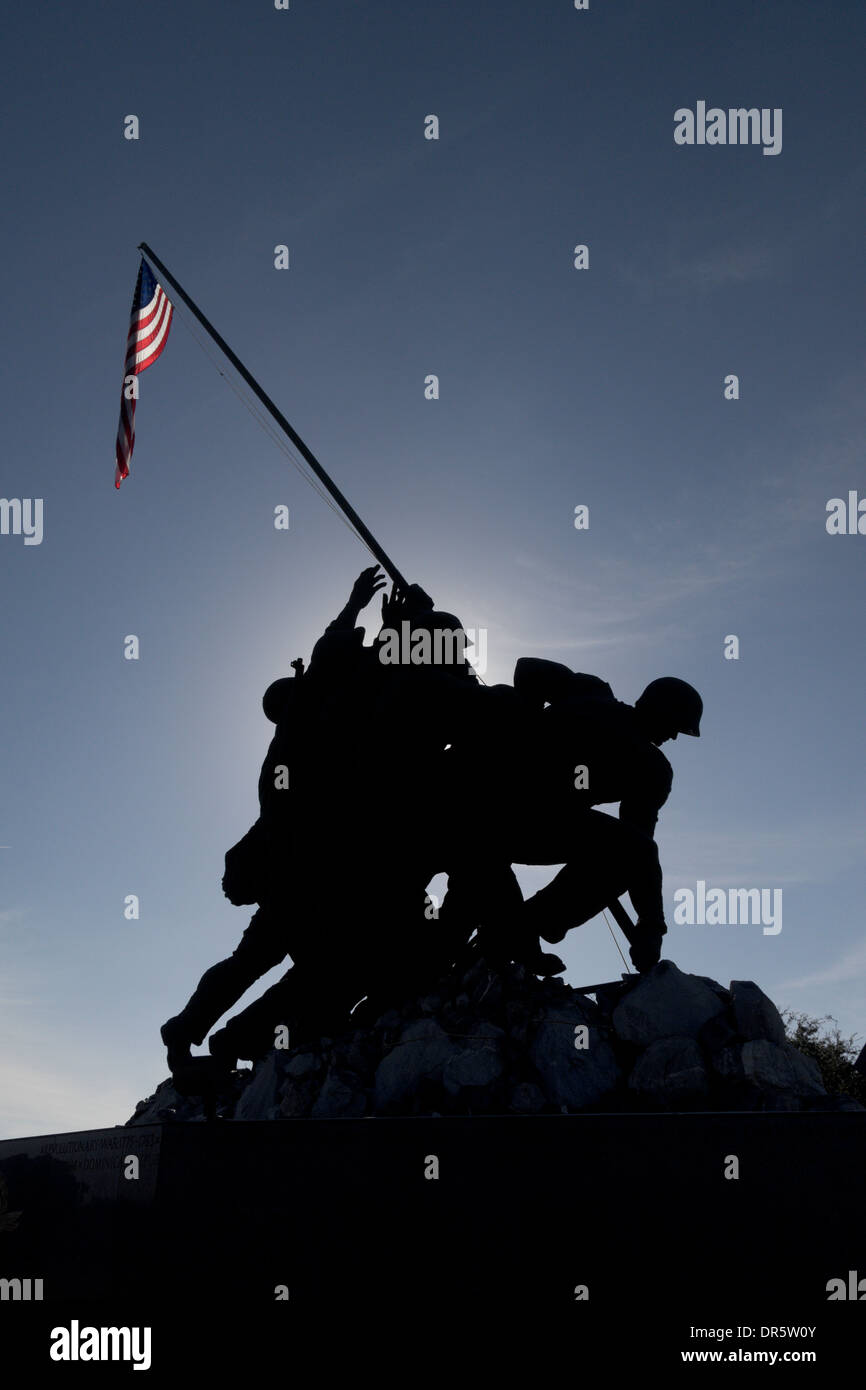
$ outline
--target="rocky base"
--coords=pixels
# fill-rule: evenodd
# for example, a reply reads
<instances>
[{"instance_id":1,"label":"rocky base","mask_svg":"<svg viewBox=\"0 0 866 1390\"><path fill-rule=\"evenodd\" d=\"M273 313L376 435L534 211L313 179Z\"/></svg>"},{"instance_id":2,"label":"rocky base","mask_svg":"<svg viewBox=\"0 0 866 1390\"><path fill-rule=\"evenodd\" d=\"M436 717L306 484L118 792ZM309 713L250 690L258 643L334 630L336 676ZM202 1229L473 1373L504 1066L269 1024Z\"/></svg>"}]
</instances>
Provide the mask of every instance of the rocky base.
<instances>
[{"instance_id":1,"label":"rocky base","mask_svg":"<svg viewBox=\"0 0 866 1390\"><path fill-rule=\"evenodd\" d=\"M516 964L496 973L479 959L466 974L444 977L432 992L372 1020L364 1018L365 1002L352 1015L358 1027L338 1039L324 1038L292 1049L272 1051L250 1070L236 1071L214 1107L218 1117L245 1120L416 1115L517 1115L586 1112L863 1110L852 1097L827 1095L817 1063L788 1042L780 1014L770 999L751 981L732 981L729 989L708 978L683 973L666 959L647 973L581 992L556 979L538 979ZM201 1098L180 1096L168 1078L149 1099L140 1102L128 1125L206 1118Z\"/></svg>"}]
</instances>

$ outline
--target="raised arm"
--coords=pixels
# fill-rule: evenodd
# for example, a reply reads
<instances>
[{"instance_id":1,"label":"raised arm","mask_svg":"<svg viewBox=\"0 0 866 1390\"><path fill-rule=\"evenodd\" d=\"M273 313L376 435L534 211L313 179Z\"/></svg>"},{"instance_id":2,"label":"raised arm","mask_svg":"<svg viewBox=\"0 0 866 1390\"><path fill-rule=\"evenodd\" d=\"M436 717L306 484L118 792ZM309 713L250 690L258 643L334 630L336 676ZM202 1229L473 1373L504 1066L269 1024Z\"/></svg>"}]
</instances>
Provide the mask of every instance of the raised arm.
<instances>
[{"instance_id":1,"label":"raised arm","mask_svg":"<svg viewBox=\"0 0 866 1390\"><path fill-rule=\"evenodd\" d=\"M638 831L645 851L641 856L642 868L633 878L628 890L638 918L638 926L646 938L640 959L632 954L633 961L641 971L657 961L662 937L666 931L663 902L662 875L654 834L660 810L668 798L672 783L672 769L662 754L649 760L634 788L620 803L620 819Z\"/></svg>"},{"instance_id":2,"label":"raised arm","mask_svg":"<svg viewBox=\"0 0 866 1390\"><path fill-rule=\"evenodd\" d=\"M361 612L372 599L377 592L387 584L387 580L377 564L363 570L354 584L347 603L338 615L324 631L352 630L356 625Z\"/></svg>"}]
</instances>

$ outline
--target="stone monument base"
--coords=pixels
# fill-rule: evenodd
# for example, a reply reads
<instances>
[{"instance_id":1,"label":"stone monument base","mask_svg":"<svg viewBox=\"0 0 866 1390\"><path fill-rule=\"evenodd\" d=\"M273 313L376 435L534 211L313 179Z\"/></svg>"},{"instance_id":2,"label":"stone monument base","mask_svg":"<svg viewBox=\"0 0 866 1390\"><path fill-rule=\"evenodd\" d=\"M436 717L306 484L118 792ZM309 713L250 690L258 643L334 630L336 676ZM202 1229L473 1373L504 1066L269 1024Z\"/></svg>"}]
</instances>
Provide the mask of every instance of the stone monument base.
<instances>
[{"instance_id":1,"label":"stone monument base","mask_svg":"<svg viewBox=\"0 0 866 1390\"><path fill-rule=\"evenodd\" d=\"M401 1329L422 1327L441 1353L455 1329L472 1325L488 1354L513 1344L541 1349L540 1335L582 1366L590 1354L606 1357L609 1369L680 1365L682 1351L813 1353L825 1373L866 1325L866 1112L840 1113L588 1115L200 1122L118 1128L0 1142L0 1316L7 1347L17 1345L26 1366L70 1370L47 1361L50 1330L56 1326L149 1325L153 1330L153 1373L190 1355L190 1367L254 1364L268 1341L286 1357L307 1343L326 1358L341 1356L341 1331L361 1318L380 1352Z\"/></svg>"}]
</instances>

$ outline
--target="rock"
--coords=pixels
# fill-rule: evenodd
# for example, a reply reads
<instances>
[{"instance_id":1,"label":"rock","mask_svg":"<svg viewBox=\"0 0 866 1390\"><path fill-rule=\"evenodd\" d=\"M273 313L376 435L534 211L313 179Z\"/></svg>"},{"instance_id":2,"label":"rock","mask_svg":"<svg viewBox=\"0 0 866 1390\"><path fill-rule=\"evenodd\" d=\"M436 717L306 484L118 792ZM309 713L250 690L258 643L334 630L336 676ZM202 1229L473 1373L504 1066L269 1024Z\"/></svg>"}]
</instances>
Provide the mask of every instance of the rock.
<instances>
[{"instance_id":1,"label":"rock","mask_svg":"<svg viewBox=\"0 0 866 1390\"><path fill-rule=\"evenodd\" d=\"M320 1066L319 1059L314 1052L306 1052L293 1055L285 1064L285 1074L294 1079L299 1080L307 1077L317 1072Z\"/></svg>"},{"instance_id":2,"label":"rock","mask_svg":"<svg viewBox=\"0 0 866 1390\"><path fill-rule=\"evenodd\" d=\"M476 990L474 994L476 1005L483 1005L486 1011L497 1011L502 1002L504 992L501 977L497 974L491 972Z\"/></svg>"},{"instance_id":3,"label":"rock","mask_svg":"<svg viewBox=\"0 0 866 1390\"><path fill-rule=\"evenodd\" d=\"M340 1057L346 1071L356 1074L360 1078L367 1078L362 1084L366 1086L372 1079L372 1075L381 1056L381 1048L375 1044L372 1036L360 1030L352 1036L340 1053Z\"/></svg>"},{"instance_id":4,"label":"rock","mask_svg":"<svg viewBox=\"0 0 866 1390\"><path fill-rule=\"evenodd\" d=\"M698 979L714 992L726 1003L731 1003L731 990L710 977L696 975L691 978Z\"/></svg>"},{"instance_id":5,"label":"rock","mask_svg":"<svg viewBox=\"0 0 866 1390\"><path fill-rule=\"evenodd\" d=\"M466 1034L469 1030L469 1016L464 1008L459 1009L449 1002L443 1009L437 1021L444 1027L447 1032L455 1034Z\"/></svg>"},{"instance_id":6,"label":"rock","mask_svg":"<svg viewBox=\"0 0 866 1390\"><path fill-rule=\"evenodd\" d=\"M529 977L526 967L519 963L514 962L505 967L504 980L511 994L522 993L526 987Z\"/></svg>"},{"instance_id":7,"label":"rock","mask_svg":"<svg viewBox=\"0 0 866 1390\"><path fill-rule=\"evenodd\" d=\"M493 1046L498 1047L506 1040L506 1034L503 1029L487 1020L482 1019L476 1021L468 1031L472 1035L464 1040L465 1045L472 1049Z\"/></svg>"},{"instance_id":8,"label":"rock","mask_svg":"<svg viewBox=\"0 0 866 1390\"><path fill-rule=\"evenodd\" d=\"M803 1109L803 1102L799 1096L789 1092L766 1092L763 1097L763 1109L769 1112L797 1112Z\"/></svg>"},{"instance_id":9,"label":"rock","mask_svg":"<svg viewBox=\"0 0 866 1390\"><path fill-rule=\"evenodd\" d=\"M629 976L621 981L616 981L601 985L594 992L597 1005L601 1012L606 1016L610 1016L615 1008L639 981L640 977L636 976Z\"/></svg>"},{"instance_id":10,"label":"rock","mask_svg":"<svg viewBox=\"0 0 866 1390\"><path fill-rule=\"evenodd\" d=\"M512 1111L521 1114L537 1113L543 1109L546 1103L545 1097L539 1087L531 1082L523 1081L516 1084L512 1089L509 1099L509 1106Z\"/></svg>"},{"instance_id":11,"label":"rock","mask_svg":"<svg viewBox=\"0 0 866 1390\"><path fill-rule=\"evenodd\" d=\"M732 981L730 991L711 978L683 973L670 961L662 961L644 976L630 974L594 989L595 1001L556 978L539 979L519 964L493 969L479 957L469 966L426 979L415 997L397 997L385 990L363 999L336 1040L309 1037L291 1051L272 1051L251 1070L211 1079L209 1097L181 1094L170 1078L137 1107L129 1125L205 1120L206 1116L255 1120L386 1115L535 1114L574 1110L709 1108L732 1110L815 1110L862 1109L851 1097L827 1096L817 1063L788 1042L777 1008L752 981ZM178 1084L187 1091L197 1075L178 1073ZM587 1048L575 1047L577 1027L586 1029ZM198 1061L203 1082L210 1075L205 1058Z\"/></svg>"},{"instance_id":12,"label":"rock","mask_svg":"<svg viewBox=\"0 0 866 1390\"><path fill-rule=\"evenodd\" d=\"M463 989L467 994L472 995L476 988L482 988L487 983L492 971L484 959L480 957L465 974L462 981Z\"/></svg>"},{"instance_id":13,"label":"rock","mask_svg":"<svg viewBox=\"0 0 866 1390\"><path fill-rule=\"evenodd\" d=\"M381 1017L377 1019L375 1026L377 1029L392 1030L400 1027L403 1020L400 1011L393 1008L386 1011Z\"/></svg>"},{"instance_id":14,"label":"rock","mask_svg":"<svg viewBox=\"0 0 866 1390\"><path fill-rule=\"evenodd\" d=\"M789 1092L800 1097L826 1094L819 1067L813 1059L806 1056L791 1044L780 1045L766 1040L751 1040L743 1044L742 1059L746 1079L763 1091Z\"/></svg>"},{"instance_id":15,"label":"rock","mask_svg":"<svg viewBox=\"0 0 866 1390\"><path fill-rule=\"evenodd\" d=\"M695 976L684 974L670 960L662 960L640 979L613 1011L612 1020L618 1038L642 1047L666 1037L687 1037L695 1039L703 1026L711 1019L725 1010L725 1004L715 991Z\"/></svg>"},{"instance_id":16,"label":"rock","mask_svg":"<svg viewBox=\"0 0 866 1390\"><path fill-rule=\"evenodd\" d=\"M737 1044L725 1047L713 1053L711 1057L711 1066L718 1076L729 1082L741 1082L744 1078L744 1069L742 1059L742 1044Z\"/></svg>"},{"instance_id":17,"label":"rock","mask_svg":"<svg viewBox=\"0 0 866 1390\"><path fill-rule=\"evenodd\" d=\"M240 1096L234 1111L234 1118L241 1120L271 1120L280 1117L281 1094L285 1081L282 1066L282 1055L277 1052L271 1052L254 1067L251 1079Z\"/></svg>"},{"instance_id":18,"label":"rock","mask_svg":"<svg viewBox=\"0 0 866 1390\"><path fill-rule=\"evenodd\" d=\"M444 1066L442 1076L443 1084L450 1095L456 1095L463 1087L481 1087L492 1084L503 1072L503 1063L500 1049L506 1037L503 1030L485 1020L479 1020L466 1029L472 1036L458 1040L462 1047Z\"/></svg>"},{"instance_id":19,"label":"rock","mask_svg":"<svg viewBox=\"0 0 866 1390\"><path fill-rule=\"evenodd\" d=\"M600 1026L609 1024L609 1016L590 996L570 994L569 1002L575 1002L589 1021Z\"/></svg>"},{"instance_id":20,"label":"rock","mask_svg":"<svg viewBox=\"0 0 866 1390\"><path fill-rule=\"evenodd\" d=\"M530 1057L540 1077L542 1090L549 1101L559 1107L564 1105L580 1109L593 1104L616 1088L620 1075L613 1050L598 1028L590 1026L586 1017L578 1006L573 1003L567 1006L559 1005L555 1017L542 1019L530 1048ZM589 1026L588 1046L584 1049L575 1047L575 1026Z\"/></svg>"},{"instance_id":21,"label":"rock","mask_svg":"<svg viewBox=\"0 0 866 1390\"><path fill-rule=\"evenodd\" d=\"M283 1118L296 1118L308 1116L311 1112L318 1090L318 1081L312 1076L302 1081L288 1080L283 1088L281 1095L280 1113Z\"/></svg>"},{"instance_id":22,"label":"rock","mask_svg":"<svg viewBox=\"0 0 866 1390\"><path fill-rule=\"evenodd\" d=\"M438 993L432 993L422 998L419 1002L421 1010L424 1014L435 1014L440 1011L445 1001L443 995Z\"/></svg>"},{"instance_id":23,"label":"rock","mask_svg":"<svg viewBox=\"0 0 866 1390\"><path fill-rule=\"evenodd\" d=\"M332 1069L329 1073L312 1109L313 1118L332 1118L344 1116L360 1116L365 1113L367 1106L367 1096L359 1078L348 1074L340 1074Z\"/></svg>"},{"instance_id":24,"label":"rock","mask_svg":"<svg viewBox=\"0 0 866 1390\"><path fill-rule=\"evenodd\" d=\"M787 1041L784 1023L775 1005L753 981L731 981L734 1020L737 1031L744 1041L766 1040L781 1045Z\"/></svg>"},{"instance_id":25,"label":"rock","mask_svg":"<svg viewBox=\"0 0 866 1390\"><path fill-rule=\"evenodd\" d=\"M469 1048L449 1060L443 1068L442 1080L446 1090L452 1095L456 1095L464 1087L483 1087L489 1085L501 1075L503 1070L502 1059L493 1047L488 1046L481 1048Z\"/></svg>"},{"instance_id":26,"label":"rock","mask_svg":"<svg viewBox=\"0 0 866 1390\"><path fill-rule=\"evenodd\" d=\"M184 1097L177 1092L170 1077L161 1083L154 1094L137 1104L133 1116L126 1124L131 1125L145 1125L167 1120L186 1118L185 1111L196 1108L191 1098Z\"/></svg>"},{"instance_id":27,"label":"rock","mask_svg":"<svg viewBox=\"0 0 866 1390\"><path fill-rule=\"evenodd\" d=\"M379 1064L375 1076L375 1106L378 1111L383 1111L402 1102L414 1094L423 1078L441 1080L443 1066L460 1051L434 1019L423 1019L405 1026L398 1042Z\"/></svg>"},{"instance_id":28,"label":"rock","mask_svg":"<svg viewBox=\"0 0 866 1390\"><path fill-rule=\"evenodd\" d=\"M740 1041L740 1037L728 1018L727 1011L711 1018L699 1029L698 1040L702 1046L712 1053L725 1049Z\"/></svg>"},{"instance_id":29,"label":"rock","mask_svg":"<svg viewBox=\"0 0 866 1390\"><path fill-rule=\"evenodd\" d=\"M707 1096L709 1089L708 1078L701 1051L697 1043L690 1037L669 1037L652 1042L635 1065L629 1080L629 1087L643 1098L667 1109L691 1107Z\"/></svg>"},{"instance_id":30,"label":"rock","mask_svg":"<svg viewBox=\"0 0 866 1390\"><path fill-rule=\"evenodd\" d=\"M530 1011L526 1004L521 1001L511 999L506 1003L505 1011L508 1034L512 1042L522 1045L527 1042L530 1016Z\"/></svg>"}]
</instances>

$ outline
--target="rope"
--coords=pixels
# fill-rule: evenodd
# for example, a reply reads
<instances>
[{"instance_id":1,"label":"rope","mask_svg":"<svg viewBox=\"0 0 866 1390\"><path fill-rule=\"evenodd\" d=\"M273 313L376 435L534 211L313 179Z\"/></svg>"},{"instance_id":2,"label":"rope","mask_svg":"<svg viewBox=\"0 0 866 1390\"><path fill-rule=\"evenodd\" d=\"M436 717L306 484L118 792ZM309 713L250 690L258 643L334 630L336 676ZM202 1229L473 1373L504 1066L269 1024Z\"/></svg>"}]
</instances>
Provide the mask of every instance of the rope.
<instances>
[{"instance_id":1,"label":"rope","mask_svg":"<svg viewBox=\"0 0 866 1390\"><path fill-rule=\"evenodd\" d=\"M606 913L604 909L602 909L602 914L616 946L624 966L627 973L631 973L622 952L617 939L614 933Z\"/></svg>"},{"instance_id":2,"label":"rope","mask_svg":"<svg viewBox=\"0 0 866 1390\"><path fill-rule=\"evenodd\" d=\"M190 334L211 362L215 369L268 436L292 463L304 479L340 519L353 536L376 558L366 541L357 531L323 487L310 475L299 458L283 436L238 385L234 379L224 371L205 343L182 312L179 316ZM175 311L179 312L175 304Z\"/></svg>"}]
</instances>

